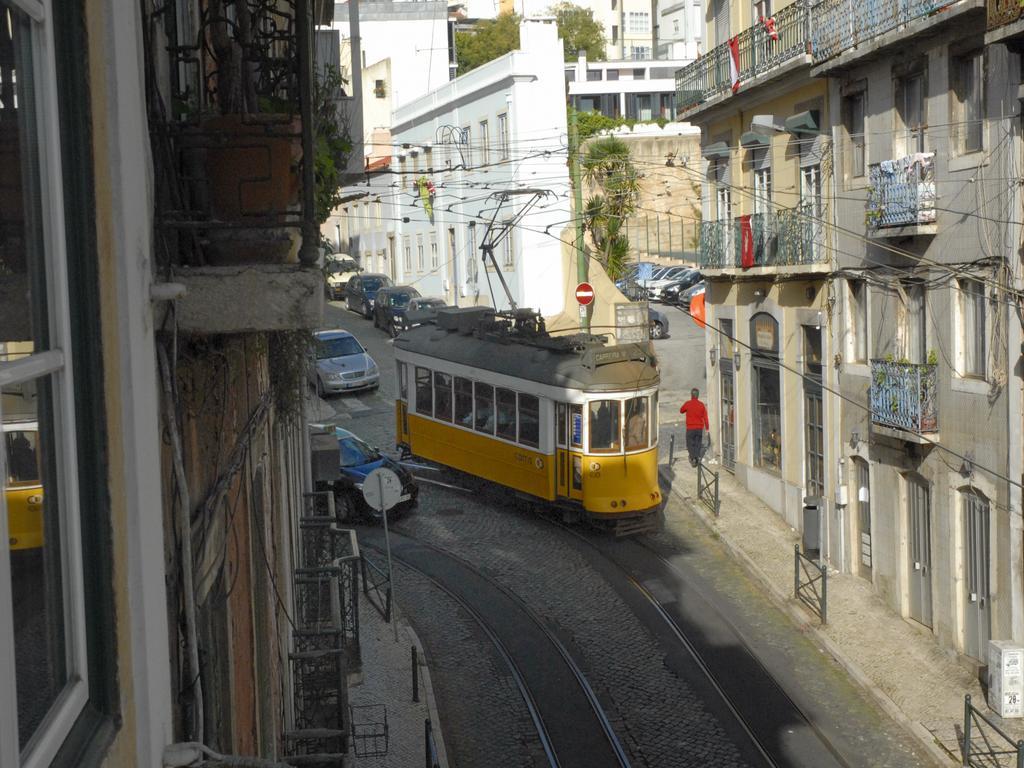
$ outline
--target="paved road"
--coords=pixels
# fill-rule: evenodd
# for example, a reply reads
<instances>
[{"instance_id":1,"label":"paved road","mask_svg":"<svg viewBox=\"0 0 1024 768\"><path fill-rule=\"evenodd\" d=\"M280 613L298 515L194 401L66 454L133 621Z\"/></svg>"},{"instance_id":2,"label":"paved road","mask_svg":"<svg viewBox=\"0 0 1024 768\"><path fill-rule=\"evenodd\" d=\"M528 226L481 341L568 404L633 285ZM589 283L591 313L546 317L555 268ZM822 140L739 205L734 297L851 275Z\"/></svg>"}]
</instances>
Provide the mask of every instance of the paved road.
<instances>
[{"instance_id":1,"label":"paved road","mask_svg":"<svg viewBox=\"0 0 1024 768\"><path fill-rule=\"evenodd\" d=\"M480 490L471 494L425 485L418 510L396 523L396 529L450 550L517 595L554 630L587 675L636 766L729 766L769 764L671 632L639 599L626 574L645 585L674 616L707 659L777 766L930 766L909 737L877 711L845 676L767 600L696 520L647 541L672 567L630 542L601 541L610 557L545 521L522 513L502 493ZM454 766L544 765L524 709L473 622L410 571L400 571L399 605L420 633L433 666L441 714ZM379 393L333 399L327 403L333 418L385 449L393 446L394 377L384 377ZM703 381L704 348L701 331L679 312L671 309L672 337L656 343L664 376L672 391L686 392ZM391 341L361 318L332 306L327 321L354 330L386 372L392 364ZM821 734L841 753L837 759L822 742ZM443 473L438 478L458 484L459 477ZM811 722L795 715L794 701ZM665 401L665 417L678 408Z\"/></svg>"}]
</instances>

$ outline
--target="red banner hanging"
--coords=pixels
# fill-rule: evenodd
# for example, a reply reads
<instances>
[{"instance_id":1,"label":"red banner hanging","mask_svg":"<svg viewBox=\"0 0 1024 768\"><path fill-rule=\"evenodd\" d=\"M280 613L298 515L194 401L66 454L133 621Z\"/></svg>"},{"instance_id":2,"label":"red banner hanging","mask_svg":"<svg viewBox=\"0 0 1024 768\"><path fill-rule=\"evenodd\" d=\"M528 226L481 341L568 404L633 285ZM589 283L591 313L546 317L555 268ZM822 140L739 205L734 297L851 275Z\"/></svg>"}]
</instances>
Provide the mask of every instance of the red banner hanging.
<instances>
[{"instance_id":1,"label":"red banner hanging","mask_svg":"<svg viewBox=\"0 0 1024 768\"><path fill-rule=\"evenodd\" d=\"M754 249L753 236L751 224L751 215L744 215L739 217L740 221L741 237L741 268L748 269L754 266Z\"/></svg>"}]
</instances>

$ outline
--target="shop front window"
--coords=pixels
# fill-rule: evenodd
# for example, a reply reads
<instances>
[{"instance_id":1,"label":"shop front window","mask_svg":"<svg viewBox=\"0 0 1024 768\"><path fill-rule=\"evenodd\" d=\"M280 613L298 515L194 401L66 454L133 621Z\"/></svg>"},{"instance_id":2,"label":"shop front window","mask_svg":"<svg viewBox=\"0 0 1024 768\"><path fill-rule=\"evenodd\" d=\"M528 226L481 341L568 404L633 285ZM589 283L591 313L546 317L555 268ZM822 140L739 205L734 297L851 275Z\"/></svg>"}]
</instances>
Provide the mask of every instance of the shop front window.
<instances>
[{"instance_id":1,"label":"shop front window","mask_svg":"<svg viewBox=\"0 0 1024 768\"><path fill-rule=\"evenodd\" d=\"M782 448L781 423L781 394L779 360L779 338L777 321L769 315L761 313L754 316L751 321L752 374L754 465L777 473L781 470Z\"/></svg>"}]
</instances>

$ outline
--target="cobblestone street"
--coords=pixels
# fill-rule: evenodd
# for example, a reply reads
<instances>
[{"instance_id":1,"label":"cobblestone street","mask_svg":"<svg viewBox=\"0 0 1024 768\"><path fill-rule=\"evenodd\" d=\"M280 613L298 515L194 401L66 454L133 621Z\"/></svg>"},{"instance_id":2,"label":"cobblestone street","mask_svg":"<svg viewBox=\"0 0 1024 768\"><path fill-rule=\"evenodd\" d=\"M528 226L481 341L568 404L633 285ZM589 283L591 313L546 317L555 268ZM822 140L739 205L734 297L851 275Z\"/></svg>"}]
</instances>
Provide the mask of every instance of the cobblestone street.
<instances>
[{"instance_id":1,"label":"cobblestone street","mask_svg":"<svg viewBox=\"0 0 1024 768\"><path fill-rule=\"evenodd\" d=\"M452 472L420 468L418 475L471 490L467 492L425 483L417 509L394 522L394 529L454 553L515 593L553 628L586 672L635 766L744 766L752 761L724 706L708 699L689 661L672 652L642 624L635 612L570 536L551 523L519 509L503 491L488 489ZM710 598L735 626L768 646L776 671L792 676L803 711L824 717L819 730L844 750L848 765L911 766L930 764L901 729L883 717L854 684L776 609L697 521L677 517L651 542L681 563L692 580L682 592L667 598L682 603ZM527 766L543 764L544 758L522 701L485 637L451 600L411 570L398 567L399 609L419 634L428 657L451 765ZM380 392L325 401L322 420L342 424L387 451L393 447L392 377L383 376ZM390 341L349 313L338 313L334 320L358 333L385 372L391 368ZM777 733L777 748L785 752L794 733ZM668 402L662 417L670 431L674 407ZM711 643L737 643L734 637L710 637Z\"/></svg>"}]
</instances>

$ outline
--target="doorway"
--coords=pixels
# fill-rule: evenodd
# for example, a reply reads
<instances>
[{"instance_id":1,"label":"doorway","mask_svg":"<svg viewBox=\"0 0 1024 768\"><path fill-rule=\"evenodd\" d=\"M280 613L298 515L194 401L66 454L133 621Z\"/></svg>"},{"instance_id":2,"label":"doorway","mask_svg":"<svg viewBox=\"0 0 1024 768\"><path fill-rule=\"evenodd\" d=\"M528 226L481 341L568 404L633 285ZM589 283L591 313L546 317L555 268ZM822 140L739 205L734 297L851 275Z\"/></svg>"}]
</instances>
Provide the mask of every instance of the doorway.
<instances>
[{"instance_id":1,"label":"doorway","mask_svg":"<svg viewBox=\"0 0 1024 768\"><path fill-rule=\"evenodd\" d=\"M928 485L920 478L907 476L908 531L909 545L907 566L908 572L909 614L912 619L930 628L932 624L932 607L930 527L930 491Z\"/></svg>"},{"instance_id":2,"label":"doorway","mask_svg":"<svg viewBox=\"0 0 1024 768\"><path fill-rule=\"evenodd\" d=\"M965 552L963 590L964 626L964 652L969 656L982 661L986 661L990 630L989 560L990 556L989 523L990 519L989 501L981 494L973 490L962 491L964 548Z\"/></svg>"}]
</instances>

